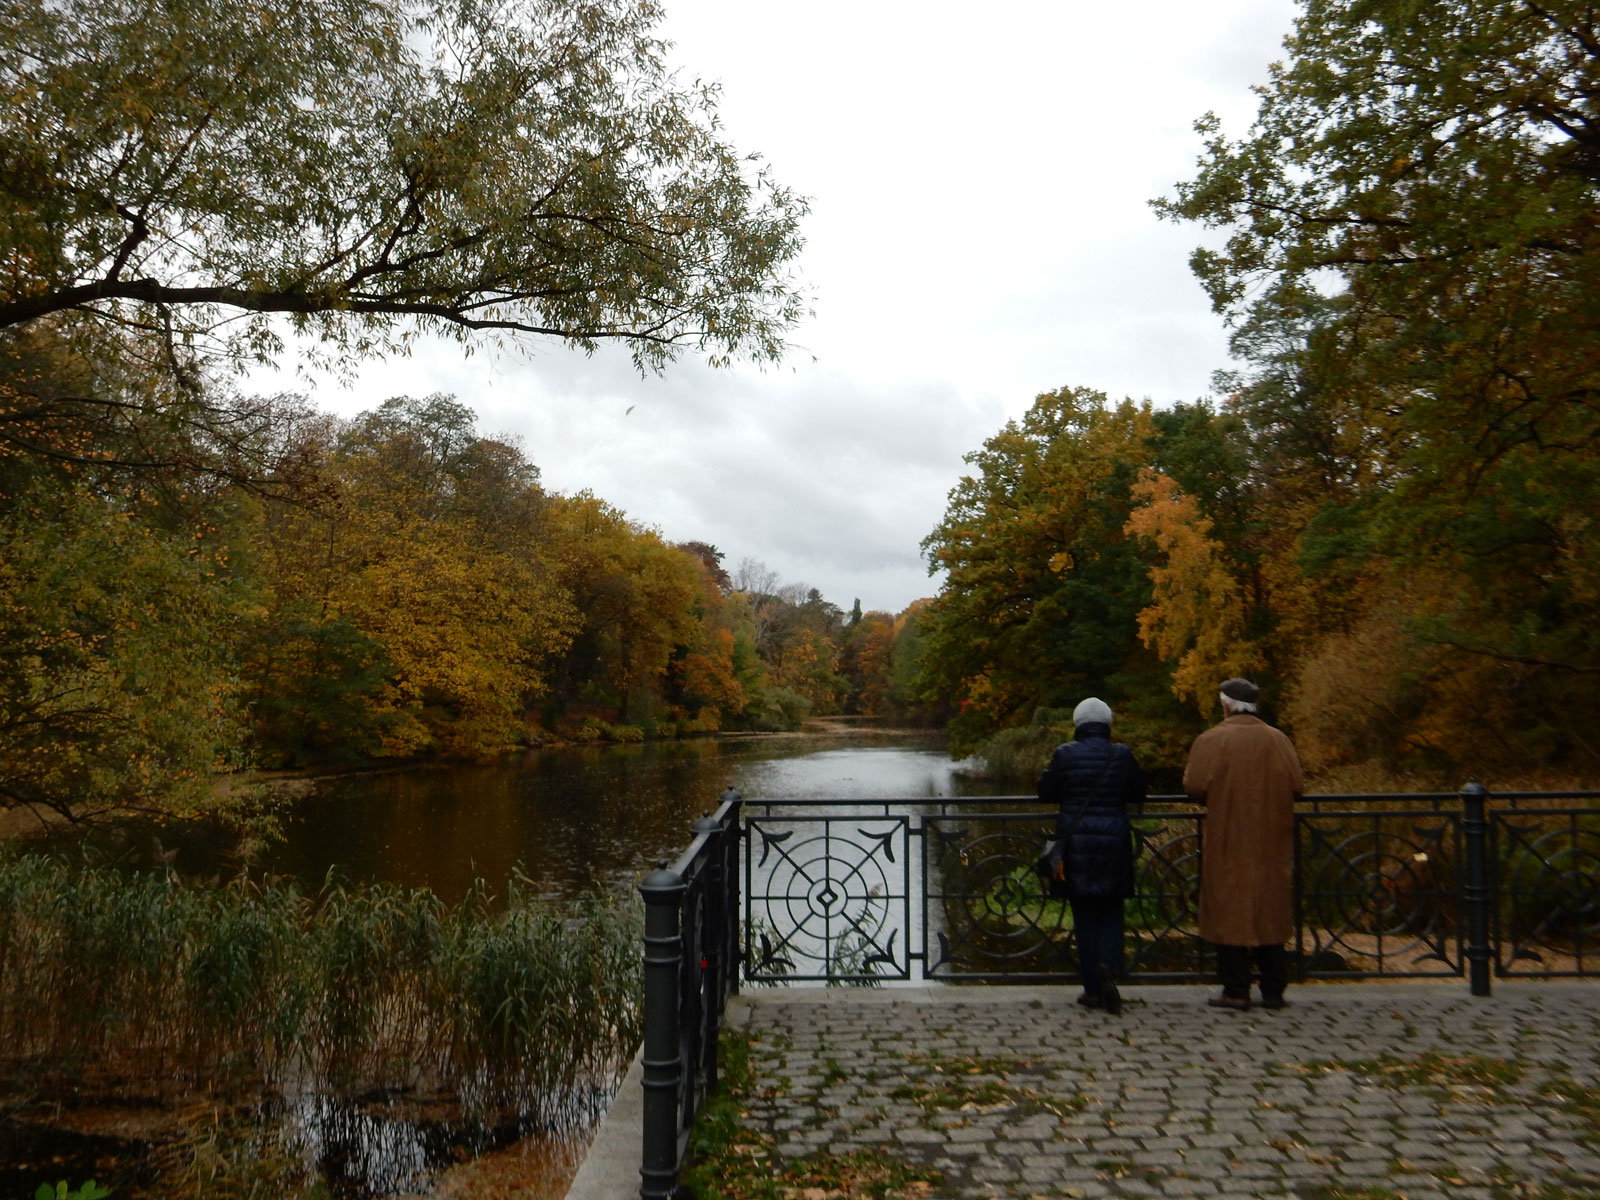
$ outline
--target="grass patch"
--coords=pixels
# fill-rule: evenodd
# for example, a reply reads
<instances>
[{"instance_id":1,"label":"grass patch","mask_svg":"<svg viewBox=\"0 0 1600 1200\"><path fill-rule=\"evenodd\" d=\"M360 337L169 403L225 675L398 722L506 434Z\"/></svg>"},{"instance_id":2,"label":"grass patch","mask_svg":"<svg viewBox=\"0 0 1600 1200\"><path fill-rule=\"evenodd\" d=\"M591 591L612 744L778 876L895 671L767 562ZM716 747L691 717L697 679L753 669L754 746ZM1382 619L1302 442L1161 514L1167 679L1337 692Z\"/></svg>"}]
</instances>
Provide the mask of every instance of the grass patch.
<instances>
[{"instance_id":1,"label":"grass patch","mask_svg":"<svg viewBox=\"0 0 1600 1200\"><path fill-rule=\"evenodd\" d=\"M1325 1075L1335 1071L1345 1071L1362 1076L1389 1088L1430 1087L1461 1088L1476 1087L1491 1089L1514 1085L1522 1080L1525 1068L1517 1062L1480 1055L1442 1055L1432 1051L1406 1058L1383 1053L1375 1058L1356 1060L1313 1060L1297 1065L1302 1074Z\"/></svg>"},{"instance_id":2,"label":"grass patch","mask_svg":"<svg viewBox=\"0 0 1600 1200\"><path fill-rule=\"evenodd\" d=\"M777 1154L772 1136L743 1126L748 1103L756 1097L754 1077L750 1067L752 1041L748 1036L724 1029L719 1040L719 1085L697 1114L681 1184L695 1200L828 1200L844 1197L872 1200L919 1200L933 1196L944 1178L940 1172L903 1162L880 1150L860 1150L842 1156L818 1152L786 1162Z\"/></svg>"},{"instance_id":3,"label":"grass patch","mask_svg":"<svg viewBox=\"0 0 1600 1200\"><path fill-rule=\"evenodd\" d=\"M936 1060L921 1056L910 1056L908 1062L928 1067L928 1072L893 1089L889 1094L893 1099L908 1100L923 1110L926 1124L941 1113L966 1111L981 1112L1016 1110L1027 1116L1047 1111L1063 1118L1080 1110L1086 1102L1080 1097L1059 1097L1013 1081L1010 1076L1033 1065L1015 1060L962 1057L945 1060Z\"/></svg>"},{"instance_id":4,"label":"grass patch","mask_svg":"<svg viewBox=\"0 0 1600 1200\"><path fill-rule=\"evenodd\" d=\"M1579 1139L1590 1145L1600 1145L1600 1088L1580 1084L1565 1076L1544 1083L1539 1088L1539 1094L1553 1103L1561 1111L1579 1119Z\"/></svg>"}]
</instances>

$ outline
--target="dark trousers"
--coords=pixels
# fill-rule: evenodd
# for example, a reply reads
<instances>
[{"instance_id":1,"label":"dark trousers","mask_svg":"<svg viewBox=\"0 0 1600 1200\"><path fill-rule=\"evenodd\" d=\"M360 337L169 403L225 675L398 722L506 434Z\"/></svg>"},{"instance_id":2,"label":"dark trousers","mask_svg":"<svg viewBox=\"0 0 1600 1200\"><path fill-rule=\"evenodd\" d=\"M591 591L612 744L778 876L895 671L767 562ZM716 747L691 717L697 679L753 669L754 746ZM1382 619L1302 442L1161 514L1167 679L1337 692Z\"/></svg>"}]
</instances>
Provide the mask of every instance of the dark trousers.
<instances>
[{"instance_id":1,"label":"dark trousers","mask_svg":"<svg viewBox=\"0 0 1600 1200\"><path fill-rule=\"evenodd\" d=\"M1114 977L1121 977L1123 965L1124 904L1122 898L1075 898L1070 901L1082 985L1085 994L1098 995L1101 989L1101 967L1108 967Z\"/></svg>"},{"instance_id":2,"label":"dark trousers","mask_svg":"<svg viewBox=\"0 0 1600 1200\"><path fill-rule=\"evenodd\" d=\"M1226 996L1237 998L1248 998L1252 979L1250 959L1254 958L1263 999L1278 999L1282 997L1289 981L1289 968L1287 950L1281 945L1269 945L1252 947L1223 945L1217 944L1216 949L1219 976Z\"/></svg>"}]
</instances>

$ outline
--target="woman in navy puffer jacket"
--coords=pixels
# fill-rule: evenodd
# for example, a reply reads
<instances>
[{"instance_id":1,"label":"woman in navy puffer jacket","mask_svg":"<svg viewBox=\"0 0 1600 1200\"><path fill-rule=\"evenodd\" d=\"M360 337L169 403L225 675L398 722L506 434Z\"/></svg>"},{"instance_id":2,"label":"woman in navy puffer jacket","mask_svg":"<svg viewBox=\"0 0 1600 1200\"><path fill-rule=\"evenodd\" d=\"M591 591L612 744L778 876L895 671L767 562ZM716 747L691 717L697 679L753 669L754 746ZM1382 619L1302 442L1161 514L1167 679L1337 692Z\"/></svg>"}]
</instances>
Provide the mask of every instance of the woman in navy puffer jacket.
<instances>
[{"instance_id":1,"label":"woman in navy puffer jacket","mask_svg":"<svg viewBox=\"0 0 1600 1200\"><path fill-rule=\"evenodd\" d=\"M1077 1003L1118 1013L1121 1004L1116 982L1123 968L1123 901L1135 893L1130 807L1142 806L1146 796L1146 779L1128 746L1110 741L1111 708L1093 696L1080 703L1074 711L1075 740L1059 746L1037 784L1040 800L1058 805L1057 837L1065 847L1067 890L1072 913L1083 991Z\"/></svg>"}]
</instances>

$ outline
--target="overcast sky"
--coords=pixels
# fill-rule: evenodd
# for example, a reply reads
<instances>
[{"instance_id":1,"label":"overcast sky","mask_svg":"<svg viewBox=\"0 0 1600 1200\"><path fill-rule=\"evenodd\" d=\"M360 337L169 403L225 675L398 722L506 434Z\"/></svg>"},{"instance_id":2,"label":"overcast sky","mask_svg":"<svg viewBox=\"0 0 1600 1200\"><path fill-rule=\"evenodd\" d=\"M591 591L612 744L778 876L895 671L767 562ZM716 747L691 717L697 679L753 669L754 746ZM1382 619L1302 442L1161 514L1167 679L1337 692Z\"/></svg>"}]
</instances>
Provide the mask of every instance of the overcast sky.
<instances>
[{"instance_id":1,"label":"overcast sky","mask_svg":"<svg viewBox=\"0 0 1600 1200\"><path fill-rule=\"evenodd\" d=\"M351 415L394 395L448 391L477 412L482 433L517 436L551 491L590 490L673 541L702 540L721 548L730 570L749 557L841 606L896 611L939 588L919 552L972 452L1042 392L1070 384L1167 404L1208 395L1210 372L1227 364L1225 330L1186 266L1201 231L1159 222L1146 203L1192 175L1201 146L1192 122L1212 109L1237 136L1256 110L1251 85L1263 82L1296 13L1292 0L1154 0L1122 6L1087 0L995 0L983 6L903 0L816 0L782 7L741 0L669 0L665 28L681 78L721 81L724 129L740 151L760 153L779 180L812 200L799 267L816 314L792 333L793 354L781 367L710 372L688 353L662 377L640 379L622 353L585 357L552 342L522 354L425 344L410 359L364 365L354 385L257 374L252 388L309 390L321 408Z\"/></svg>"}]
</instances>

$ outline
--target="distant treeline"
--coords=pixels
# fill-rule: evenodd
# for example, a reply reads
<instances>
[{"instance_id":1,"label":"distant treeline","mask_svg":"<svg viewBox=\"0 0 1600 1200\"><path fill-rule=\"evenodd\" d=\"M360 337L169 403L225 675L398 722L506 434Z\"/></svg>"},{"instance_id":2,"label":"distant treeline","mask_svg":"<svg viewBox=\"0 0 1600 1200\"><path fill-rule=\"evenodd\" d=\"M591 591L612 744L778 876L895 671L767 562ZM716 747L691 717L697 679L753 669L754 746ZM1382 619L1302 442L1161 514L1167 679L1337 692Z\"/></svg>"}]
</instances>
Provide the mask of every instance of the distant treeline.
<instances>
[{"instance_id":1,"label":"distant treeline","mask_svg":"<svg viewBox=\"0 0 1600 1200\"><path fill-rule=\"evenodd\" d=\"M555 739L628 741L732 730L793 730L807 714L909 714L916 614L850 613L748 559L730 575L713 545L673 544L592 494L556 495L541 488L538 469L517 445L480 435L472 412L450 396L392 399L348 421L317 413L301 397L245 398L154 364L142 374L125 358L36 330L5 335L0 396L0 805L181 808L206 803L215 771L247 767L297 767L422 756L480 757Z\"/></svg>"}]
</instances>

